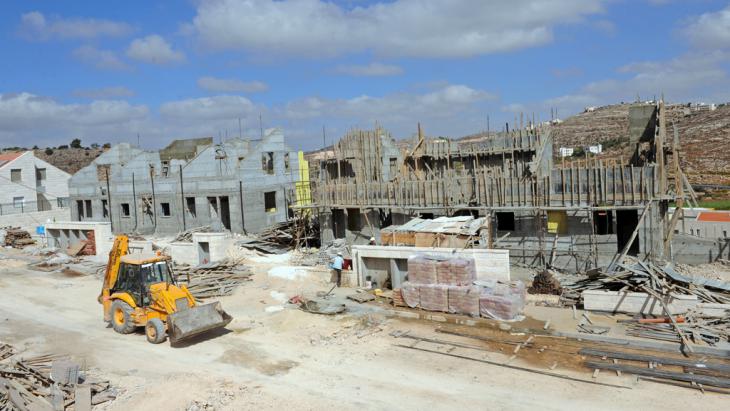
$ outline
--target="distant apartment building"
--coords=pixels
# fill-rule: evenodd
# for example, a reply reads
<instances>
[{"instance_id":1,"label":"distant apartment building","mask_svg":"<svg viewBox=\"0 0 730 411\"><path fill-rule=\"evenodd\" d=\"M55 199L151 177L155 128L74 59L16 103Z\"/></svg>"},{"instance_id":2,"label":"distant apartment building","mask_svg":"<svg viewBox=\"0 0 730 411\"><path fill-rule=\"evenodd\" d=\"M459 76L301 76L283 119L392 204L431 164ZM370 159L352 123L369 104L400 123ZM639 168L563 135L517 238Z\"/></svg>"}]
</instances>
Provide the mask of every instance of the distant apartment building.
<instances>
[{"instance_id":1,"label":"distant apartment building","mask_svg":"<svg viewBox=\"0 0 730 411\"><path fill-rule=\"evenodd\" d=\"M67 205L68 195L68 182L70 175L62 170L36 157L32 151L0 154L0 215L49 210Z\"/></svg>"}]
</instances>

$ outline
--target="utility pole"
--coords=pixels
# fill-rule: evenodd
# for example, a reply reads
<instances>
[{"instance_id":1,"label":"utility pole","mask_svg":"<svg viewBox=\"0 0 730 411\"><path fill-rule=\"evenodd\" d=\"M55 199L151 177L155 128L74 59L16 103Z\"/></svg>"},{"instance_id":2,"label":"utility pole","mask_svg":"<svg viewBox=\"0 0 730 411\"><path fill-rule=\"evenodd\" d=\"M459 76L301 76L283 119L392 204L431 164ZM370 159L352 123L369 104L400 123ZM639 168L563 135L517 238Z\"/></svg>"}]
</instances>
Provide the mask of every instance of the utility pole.
<instances>
[{"instance_id":1,"label":"utility pole","mask_svg":"<svg viewBox=\"0 0 730 411\"><path fill-rule=\"evenodd\" d=\"M260 113L259 115L260 131L261 140L262 139L263 139L264 134L263 131L262 117Z\"/></svg>"}]
</instances>

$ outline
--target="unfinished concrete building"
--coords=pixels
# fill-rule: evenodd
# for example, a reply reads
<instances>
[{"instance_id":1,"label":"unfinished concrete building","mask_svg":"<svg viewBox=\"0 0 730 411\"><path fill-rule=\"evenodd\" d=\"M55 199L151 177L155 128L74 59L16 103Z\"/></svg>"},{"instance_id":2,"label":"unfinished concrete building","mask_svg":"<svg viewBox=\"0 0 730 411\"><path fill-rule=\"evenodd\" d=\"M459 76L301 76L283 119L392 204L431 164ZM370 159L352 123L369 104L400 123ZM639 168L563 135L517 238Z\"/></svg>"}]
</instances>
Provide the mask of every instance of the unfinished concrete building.
<instances>
[{"instance_id":1,"label":"unfinished concrete building","mask_svg":"<svg viewBox=\"0 0 730 411\"><path fill-rule=\"evenodd\" d=\"M428 218L469 214L487 218L483 228L487 245L474 238L473 247L509 248L512 261L577 270L608 264L618 252L658 259L680 254L684 262L702 262L721 251L717 244L701 244L697 239L679 235L673 239L675 221L666 217L669 201L684 201L690 188L679 167L679 146L677 137L668 140L662 103L638 106L631 109L629 138L636 148L634 157L624 162L619 159L607 160L594 156L558 165L552 162L552 141L549 127L532 127L491 135L477 142L466 143L447 139L426 139L421 136L411 147L397 150L395 142L382 130L351 132L335 145L332 156L321 161L319 174L312 176L313 194L320 217L322 242L344 237L351 243L364 243L372 236L379 238L381 228L404 223L414 217Z\"/></svg>"},{"instance_id":2,"label":"unfinished concrete building","mask_svg":"<svg viewBox=\"0 0 730 411\"><path fill-rule=\"evenodd\" d=\"M229 230L235 232L256 232L274 223L285 221L289 218L289 208L299 173L299 157L285 144L284 135L279 129L268 130L261 140L232 139L215 145L212 138L177 140L161 151L144 151L126 144L117 145L74 175L69 182L72 220L81 221L110 221L114 233L142 233L173 234L195 227L210 226L215 230Z\"/></svg>"}]
</instances>

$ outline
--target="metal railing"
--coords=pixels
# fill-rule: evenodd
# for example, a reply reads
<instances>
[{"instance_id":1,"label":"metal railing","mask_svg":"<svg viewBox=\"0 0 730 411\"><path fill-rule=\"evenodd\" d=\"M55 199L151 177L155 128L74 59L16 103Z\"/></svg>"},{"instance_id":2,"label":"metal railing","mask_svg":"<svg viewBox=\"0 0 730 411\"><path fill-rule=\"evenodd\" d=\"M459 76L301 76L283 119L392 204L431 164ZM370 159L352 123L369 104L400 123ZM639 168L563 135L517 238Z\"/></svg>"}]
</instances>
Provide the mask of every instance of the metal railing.
<instances>
[{"instance_id":1,"label":"metal railing","mask_svg":"<svg viewBox=\"0 0 730 411\"><path fill-rule=\"evenodd\" d=\"M70 202L68 197L58 197L60 198L50 199L46 201L31 201L19 200L9 203L0 203L0 216L18 214L23 214L42 211L48 211L56 209L63 209L68 208Z\"/></svg>"}]
</instances>

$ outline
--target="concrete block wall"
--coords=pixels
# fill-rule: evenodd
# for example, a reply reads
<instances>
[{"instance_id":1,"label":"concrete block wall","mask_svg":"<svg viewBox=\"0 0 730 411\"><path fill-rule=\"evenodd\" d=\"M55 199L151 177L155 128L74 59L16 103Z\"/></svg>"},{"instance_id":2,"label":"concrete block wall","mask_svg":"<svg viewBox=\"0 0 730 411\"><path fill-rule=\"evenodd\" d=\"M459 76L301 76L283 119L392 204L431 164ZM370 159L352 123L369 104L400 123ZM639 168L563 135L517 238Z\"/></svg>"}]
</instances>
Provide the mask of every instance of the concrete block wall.
<instances>
[{"instance_id":1,"label":"concrete block wall","mask_svg":"<svg viewBox=\"0 0 730 411\"><path fill-rule=\"evenodd\" d=\"M48 246L57 247L63 250L72 246L80 241L84 241L88 239L87 232L94 231L95 247L97 256L107 256L112 248L114 238L112 234L110 224L106 222L96 222L60 221L45 224L46 236Z\"/></svg>"},{"instance_id":2,"label":"concrete block wall","mask_svg":"<svg viewBox=\"0 0 730 411\"><path fill-rule=\"evenodd\" d=\"M81 175L72 179L72 205L77 200L91 199L94 217L103 216L102 205L106 200L114 232L172 234L194 227L209 225L217 229L229 229L235 232L251 231L256 232L288 218L288 205L294 201L290 196L298 177L298 155L286 146L283 134L277 130L267 130L266 137L254 143L237 139L203 149L190 161L170 160L168 173L163 173L159 153L138 151L121 166L117 163L112 174L109 195L104 194L106 182L99 182L96 175L96 166L82 170ZM273 152L273 173L267 173L262 166L262 154ZM154 211L148 214L143 212L143 198L152 199L154 179ZM274 192L276 207L271 210L265 209L265 196L266 192ZM187 197L194 197L195 213L190 212L187 206ZM208 197L215 197L218 213L209 204ZM128 206L129 215L122 215L122 205ZM227 216L222 203L227 199L228 208ZM169 211L169 215L163 214L163 203ZM75 220L81 219L75 210L72 214ZM150 177L150 165L155 171Z\"/></svg>"}]
</instances>

